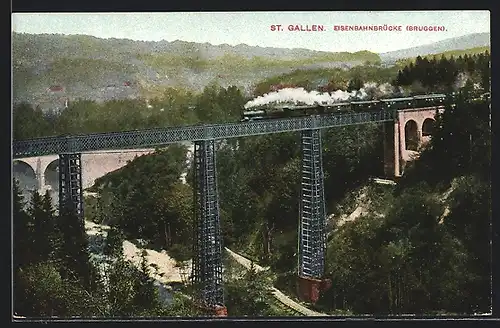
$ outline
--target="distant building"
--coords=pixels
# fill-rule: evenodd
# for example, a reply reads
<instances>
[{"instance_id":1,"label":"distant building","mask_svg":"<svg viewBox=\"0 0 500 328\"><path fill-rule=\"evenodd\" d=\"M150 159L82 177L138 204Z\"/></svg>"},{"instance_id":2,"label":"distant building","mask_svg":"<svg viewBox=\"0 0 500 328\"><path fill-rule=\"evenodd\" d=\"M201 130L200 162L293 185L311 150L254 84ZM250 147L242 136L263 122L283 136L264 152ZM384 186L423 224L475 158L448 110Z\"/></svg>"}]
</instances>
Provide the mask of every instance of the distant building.
<instances>
[{"instance_id":1,"label":"distant building","mask_svg":"<svg viewBox=\"0 0 500 328\"><path fill-rule=\"evenodd\" d=\"M294 88L298 87L294 84L287 84L279 83L281 84L271 85L270 87L270 91L277 91L281 89L288 88Z\"/></svg>"},{"instance_id":2,"label":"distant building","mask_svg":"<svg viewBox=\"0 0 500 328\"><path fill-rule=\"evenodd\" d=\"M58 85L52 85L54 86L50 86L47 91L52 92L60 92L64 91L64 88L62 86Z\"/></svg>"}]
</instances>

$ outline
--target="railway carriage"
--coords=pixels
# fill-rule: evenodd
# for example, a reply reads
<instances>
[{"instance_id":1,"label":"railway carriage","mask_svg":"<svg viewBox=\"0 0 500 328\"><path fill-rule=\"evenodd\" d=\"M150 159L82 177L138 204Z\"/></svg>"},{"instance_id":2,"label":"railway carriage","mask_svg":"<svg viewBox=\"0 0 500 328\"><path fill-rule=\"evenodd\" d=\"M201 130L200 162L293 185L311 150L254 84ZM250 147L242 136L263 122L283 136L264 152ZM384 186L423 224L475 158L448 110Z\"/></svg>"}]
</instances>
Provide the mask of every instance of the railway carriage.
<instances>
[{"instance_id":1,"label":"railway carriage","mask_svg":"<svg viewBox=\"0 0 500 328\"><path fill-rule=\"evenodd\" d=\"M432 95L422 95L414 96L413 99L413 103L414 107L428 107L439 106L444 105L444 103L446 99L446 95L444 94L434 94Z\"/></svg>"},{"instance_id":2,"label":"railway carriage","mask_svg":"<svg viewBox=\"0 0 500 328\"><path fill-rule=\"evenodd\" d=\"M384 99L380 100L384 107L388 109L399 109L412 108L413 106L413 98L411 97L406 97L404 98L396 98Z\"/></svg>"},{"instance_id":3,"label":"railway carriage","mask_svg":"<svg viewBox=\"0 0 500 328\"><path fill-rule=\"evenodd\" d=\"M380 101L376 100L372 100L368 101L355 101L351 102L351 109L355 111L359 111L376 109L380 105Z\"/></svg>"}]
</instances>

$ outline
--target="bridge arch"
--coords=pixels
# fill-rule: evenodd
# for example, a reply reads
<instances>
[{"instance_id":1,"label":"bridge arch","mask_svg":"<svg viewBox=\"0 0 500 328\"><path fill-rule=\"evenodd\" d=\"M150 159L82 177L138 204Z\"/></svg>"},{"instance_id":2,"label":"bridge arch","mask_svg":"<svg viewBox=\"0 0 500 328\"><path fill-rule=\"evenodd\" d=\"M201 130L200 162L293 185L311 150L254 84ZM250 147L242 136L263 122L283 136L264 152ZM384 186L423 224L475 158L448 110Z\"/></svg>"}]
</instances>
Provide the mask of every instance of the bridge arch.
<instances>
[{"instance_id":1,"label":"bridge arch","mask_svg":"<svg viewBox=\"0 0 500 328\"><path fill-rule=\"evenodd\" d=\"M58 186L58 184L59 160L57 159L49 163L46 167L44 171L44 185L57 186Z\"/></svg>"},{"instance_id":2,"label":"bridge arch","mask_svg":"<svg viewBox=\"0 0 500 328\"><path fill-rule=\"evenodd\" d=\"M422 136L424 137L428 136L432 136L432 135L434 131L435 120L431 118L427 118L423 121L422 128Z\"/></svg>"},{"instance_id":3,"label":"bridge arch","mask_svg":"<svg viewBox=\"0 0 500 328\"><path fill-rule=\"evenodd\" d=\"M406 121L405 128L405 132L404 136L405 142L405 149L408 150L417 151L418 149L419 140L418 131L418 126L415 120L410 120Z\"/></svg>"},{"instance_id":4,"label":"bridge arch","mask_svg":"<svg viewBox=\"0 0 500 328\"><path fill-rule=\"evenodd\" d=\"M44 181L44 186L46 190L48 190L54 204L57 204L59 193L59 159L55 159L48 164L45 169L43 175Z\"/></svg>"},{"instance_id":5,"label":"bridge arch","mask_svg":"<svg viewBox=\"0 0 500 328\"><path fill-rule=\"evenodd\" d=\"M38 181L36 173L32 166L26 162L21 160L13 160L13 176L18 182L22 193L26 201L28 201L30 197L31 192L34 190L38 190Z\"/></svg>"}]
</instances>

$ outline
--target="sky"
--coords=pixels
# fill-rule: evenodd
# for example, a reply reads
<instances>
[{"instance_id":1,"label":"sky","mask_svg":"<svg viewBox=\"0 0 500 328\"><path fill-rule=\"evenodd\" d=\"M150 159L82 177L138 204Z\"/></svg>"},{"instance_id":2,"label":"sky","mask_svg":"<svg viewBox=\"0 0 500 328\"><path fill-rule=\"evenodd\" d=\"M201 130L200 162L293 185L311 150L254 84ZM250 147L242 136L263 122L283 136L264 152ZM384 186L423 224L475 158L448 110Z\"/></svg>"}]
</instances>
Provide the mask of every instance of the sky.
<instances>
[{"instance_id":1,"label":"sky","mask_svg":"<svg viewBox=\"0 0 500 328\"><path fill-rule=\"evenodd\" d=\"M332 12L182 12L160 13L12 13L12 28L13 32L37 34L47 33L92 35L101 38L123 38L147 41L172 41L179 40L204 43L237 45L242 43L253 46L287 48L303 48L330 52L367 50L380 53L413 47L467 34L483 32L490 32L490 11L392 11ZM392 26L401 24L403 31L334 31L334 25L385 25ZM323 25L325 30L314 32L288 31L289 24L306 26ZM406 25L419 26L443 26L446 31L405 31ZM281 24L284 31L271 31L271 25Z\"/></svg>"}]
</instances>

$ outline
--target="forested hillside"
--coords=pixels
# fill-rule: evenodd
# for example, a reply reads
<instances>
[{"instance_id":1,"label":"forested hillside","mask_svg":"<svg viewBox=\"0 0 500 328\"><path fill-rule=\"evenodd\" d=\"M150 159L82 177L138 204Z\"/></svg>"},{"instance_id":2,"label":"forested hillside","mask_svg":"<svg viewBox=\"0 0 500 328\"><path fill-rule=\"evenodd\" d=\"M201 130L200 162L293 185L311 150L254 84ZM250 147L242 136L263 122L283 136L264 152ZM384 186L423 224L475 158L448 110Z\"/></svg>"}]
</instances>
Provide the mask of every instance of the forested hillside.
<instances>
[{"instance_id":1,"label":"forested hillside","mask_svg":"<svg viewBox=\"0 0 500 328\"><path fill-rule=\"evenodd\" d=\"M454 108L447 102L445 112L437 117L432 140L417 159L408 167L396 187L368 184L369 178L383 173L382 125L372 124L334 128L323 132L323 158L327 212L334 215L328 233L327 277L332 279L333 286L315 306L322 311L339 314L463 313L490 312L490 243L491 197L490 193L491 137L489 102L472 103L470 93L477 87L489 92L489 53L465 58L436 61L417 59L415 65L397 72L374 67L342 73L338 70L313 73L300 71L262 83L290 83L322 78L336 80L338 74L345 82L345 89L354 79L389 81L398 86L408 85L408 89L424 87L428 90L450 90L460 74L470 78L454 88L460 93ZM229 140L218 143L217 165L224 244L271 268L278 275L277 286L295 294L292 284L296 273L298 209L300 181L300 157L299 134L290 133ZM94 188L100 198L86 201L87 213L94 220L112 225L130 238L140 238L179 257L190 258L192 246L192 186L189 173L185 185L178 178L187 168L185 162L186 148L172 146L135 160L125 167L96 181ZM79 133L172 125L179 122L220 122L237 120L246 99L238 89L212 86L192 98L172 90L155 100L149 112L140 106L134 107L129 101L98 104L78 102L59 115L48 116L26 105L14 121L17 139L67 132ZM368 211L354 220L340 224L338 218L351 213L357 205L354 191L364 189L363 205ZM267 313L265 307L255 306L253 312ZM247 279L238 285L240 289L249 284Z\"/></svg>"},{"instance_id":2,"label":"forested hillside","mask_svg":"<svg viewBox=\"0 0 500 328\"><path fill-rule=\"evenodd\" d=\"M481 47L476 47L467 49L457 50L452 50L439 53L424 55L420 56L421 58L425 58L429 60L436 58L440 58L444 57L448 59L452 58L452 57L456 58L460 56L462 57L467 56L472 56L478 54L482 54L486 52L486 51L491 52L491 46L483 46ZM412 62L415 63L416 57L409 58L397 60L396 65L406 65Z\"/></svg>"},{"instance_id":3,"label":"forested hillside","mask_svg":"<svg viewBox=\"0 0 500 328\"><path fill-rule=\"evenodd\" d=\"M250 90L253 84L266 77L299 69L350 67L368 62L377 63L380 59L377 54L366 51L333 53L301 49L289 49L258 47L241 44L236 46L176 41L147 42L124 39L104 39L83 35L12 34L13 95L14 103L26 102L46 110L59 110L63 108L66 100L72 101L81 98L95 101L120 100L155 97L172 87L180 87L198 93L209 84L217 83L224 87L234 85L246 91Z\"/></svg>"},{"instance_id":4,"label":"forested hillside","mask_svg":"<svg viewBox=\"0 0 500 328\"><path fill-rule=\"evenodd\" d=\"M415 60L406 65L399 71L396 80L392 83L403 86L411 86L413 91L422 93L432 91L439 91L446 92L458 87L463 87L467 79L477 87L481 87L485 92L489 92L490 86L491 70L490 66L491 58L489 51L486 51L472 55L460 55L456 58L453 56L447 57L443 55L439 58L435 56L431 58L417 56Z\"/></svg>"},{"instance_id":5,"label":"forested hillside","mask_svg":"<svg viewBox=\"0 0 500 328\"><path fill-rule=\"evenodd\" d=\"M19 140L36 137L65 134L111 132L150 128L186 125L198 123L234 122L240 120L241 110L246 100L240 89L233 86L227 88L223 88L216 85L209 85L202 93L196 94L183 89L169 88L159 97L147 102L143 99L129 100L114 100L103 103L87 100L73 101L68 108L61 112L43 112L26 103L15 106L13 113L14 139Z\"/></svg>"}]
</instances>

